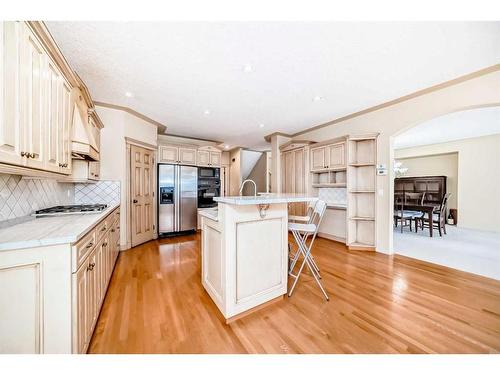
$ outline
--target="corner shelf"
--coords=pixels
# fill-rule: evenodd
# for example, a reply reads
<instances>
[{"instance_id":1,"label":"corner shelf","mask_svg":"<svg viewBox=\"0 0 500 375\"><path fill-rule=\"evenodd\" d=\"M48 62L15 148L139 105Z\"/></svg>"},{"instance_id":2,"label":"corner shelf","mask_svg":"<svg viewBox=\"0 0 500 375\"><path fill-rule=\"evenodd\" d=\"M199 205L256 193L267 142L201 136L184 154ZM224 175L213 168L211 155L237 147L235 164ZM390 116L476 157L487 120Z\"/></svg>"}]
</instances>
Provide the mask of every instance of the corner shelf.
<instances>
[{"instance_id":1,"label":"corner shelf","mask_svg":"<svg viewBox=\"0 0 500 375\"><path fill-rule=\"evenodd\" d=\"M347 235L347 245L351 248L357 250L374 250L376 242L376 193L376 162L377 158L376 153L376 136L360 136L348 138L348 156L347 173L348 189L347 200L348 204Z\"/></svg>"}]
</instances>

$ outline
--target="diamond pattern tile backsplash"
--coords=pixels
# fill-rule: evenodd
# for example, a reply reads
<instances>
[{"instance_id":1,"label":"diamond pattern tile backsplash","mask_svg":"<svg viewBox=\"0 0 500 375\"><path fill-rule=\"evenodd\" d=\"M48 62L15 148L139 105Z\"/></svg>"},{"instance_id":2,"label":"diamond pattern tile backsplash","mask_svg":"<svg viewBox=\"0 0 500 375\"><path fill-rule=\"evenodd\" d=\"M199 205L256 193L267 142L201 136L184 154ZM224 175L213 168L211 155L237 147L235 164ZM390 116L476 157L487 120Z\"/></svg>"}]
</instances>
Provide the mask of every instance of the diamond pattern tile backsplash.
<instances>
[{"instance_id":1,"label":"diamond pattern tile backsplash","mask_svg":"<svg viewBox=\"0 0 500 375\"><path fill-rule=\"evenodd\" d=\"M120 202L121 197L120 192L120 181L100 181L94 184L75 184L74 199L76 204L83 204L104 203L108 204Z\"/></svg>"},{"instance_id":2,"label":"diamond pattern tile backsplash","mask_svg":"<svg viewBox=\"0 0 500 375\"><path fill-rule=\"evenodd\" d=\"M319 199L323 200L328 203L346 204L347 200L347 192L346 188L319 188L318 191L319 189L318 195Z\"/></svg>"},{"instance_id":3,"label":"diamond pattern tile backsplash","mask_svg":"<svg viewBox=\"0 0 500 375\"><path fill-rule=\"evenodd\" d=\"M74 185L70 183L60 183L53 179L33 179L23 178L17 175L0 174L0 221L11 220L30 215L34 211L52 206L70 204L74 202Z\"/></svg>"}]
</instances>

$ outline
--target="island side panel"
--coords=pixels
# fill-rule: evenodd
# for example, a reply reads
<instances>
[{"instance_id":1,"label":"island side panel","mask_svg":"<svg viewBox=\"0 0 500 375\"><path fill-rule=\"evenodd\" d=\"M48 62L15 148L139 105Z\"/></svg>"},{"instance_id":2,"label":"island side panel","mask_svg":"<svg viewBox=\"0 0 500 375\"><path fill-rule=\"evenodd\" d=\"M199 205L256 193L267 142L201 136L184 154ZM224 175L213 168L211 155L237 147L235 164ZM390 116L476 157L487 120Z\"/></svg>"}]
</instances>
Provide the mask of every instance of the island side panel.
<instances>
[{"instance_id":1,"label":"island side panel","mask_svg":"<svg viewBox=\"0 0 500 375\"><path fill-rule=\"evenodd\" d=\"M225 248L226 256L226 304L224 316L229 318L287 293L287 266L288 262L287 231L288 216L286 203L270 204L265 213L265 217L260 217L258 205L241 205L219 204L219 212L223 211Z\"/></svg>"}]
</instances>

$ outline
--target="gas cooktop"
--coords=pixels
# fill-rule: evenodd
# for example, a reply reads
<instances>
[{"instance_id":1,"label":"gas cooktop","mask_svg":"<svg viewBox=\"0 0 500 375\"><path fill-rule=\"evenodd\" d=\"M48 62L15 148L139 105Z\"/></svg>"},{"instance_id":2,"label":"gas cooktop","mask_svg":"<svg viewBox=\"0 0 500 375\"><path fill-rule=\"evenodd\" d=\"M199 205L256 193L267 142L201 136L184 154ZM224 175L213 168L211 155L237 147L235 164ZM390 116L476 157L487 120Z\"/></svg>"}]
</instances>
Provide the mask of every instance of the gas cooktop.
<instances>
[{"instance_id":1,"label":"gas cooktop","mask_svg":"<svg viewBox=\"0 0 500 375\"><path fill-rule=\"evenodd\" d=\"M89 204L85 205L73 205L57 206L35 211L34 216L56 216L60 215L83 214L93 214L102 212L107 206L106 204Z\"/></svg>"}]
</instances>

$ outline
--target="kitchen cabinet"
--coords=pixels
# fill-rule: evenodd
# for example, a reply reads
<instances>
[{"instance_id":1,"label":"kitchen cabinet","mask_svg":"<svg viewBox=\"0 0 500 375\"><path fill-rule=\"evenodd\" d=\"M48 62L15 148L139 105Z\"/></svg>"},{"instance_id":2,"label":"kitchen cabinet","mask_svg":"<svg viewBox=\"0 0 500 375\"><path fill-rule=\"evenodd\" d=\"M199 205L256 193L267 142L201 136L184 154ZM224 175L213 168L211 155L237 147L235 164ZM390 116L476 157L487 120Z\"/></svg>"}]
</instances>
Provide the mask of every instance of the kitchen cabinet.
<instances>
[{"instance_id":1,"label":"kitchen cabinet","mask_svg":"<svg viewBox=\"0 0 500 375\"><path fill-rule=\"evenodd\" d=\"M311 171L314 172L335 169L345 168L346 165L345 160L345 142L337 142L339 143L329 144L312 148L311 149Z\"/></svg>"},{"instance_id":2,"label":"kitchen cabinet","mask_svg":"<svg viewBox=\"0 0 500 375\"><path fill-rule=\"evenodd\" d=\"M96 223L75 243L66 243L0 251L0 311L0 353L86 353L116 261L119 249L119 207ZM107 228L100 237L96 232L99 228Z\"/></svg>"},{"instance_id":3,"label":"kitchen cabinet","mask_svg":"<svg viewBox=\"0 0 500 375\"><path fill-rule=\"evenodd\" d=\"M100 162L91 161L76 159L72 161L72 175L59 180L62 182L73 182L84 183L98 181L100 178Z\"/></svg>"},{"instance_id":4,"label":"kitchen cabinet","mask_svg":"<svg viewBox=\"0 0 500 375\"><path fill-rule=\"evenodd\" d=\"M72 117L72 102L71 95L72 87L57 64L53 60L40 40L26 22L3 22L0 29L1 51L0 67L1 79L0 144L0 168L2 163L22 167L19 173L30 174L28 170L58 173L67 175L71 174L71 152L70 145Z\"/></svg>"},{"instance_id":5,"label":"kitchen cabinet","mask_svg":"<svg viewBox=\"0 0 500 375\"><path fill-rule=\"evenodd\" d=\"M282 175L282 193L295 193L297 194L306 192L306 178L307 174L305 161L306 159L306 149L303 147L291 150L282 153L281 165ZM305 203L289 203L289 215L303 215L305 212Z\"/></svg>"},{"instance_id":6,"label":"kitchen cabinet","mask_svg":"<svg viewBox=\"0 0 500 375\"><path fill-rule=\"evenodd\" d=\"M196 165L196 155L197 153L195 148L193 148L179 147L179 158L178 162L179 164L188 165Z\"/></svg>"},{"instance_id":7,"label":"kitchen cabinet","mask_svg":"<svg viewBox=\"0 0 500 375\"><path fill-rule=\"evenodd\" d=\"M178 147L174 146L170 146L162 145L160 146L159 147L159 161L165 163L177 163L178 161Z\"/></svg>"},{"instance_id":8,"label":"kitchen cabinet","mask_svg":"<svg viewBox=\"0 0 500 375\"><path fill-rule=\"evenodd\" d=\"M205 146L199 148L197 152L198 156L197 157L197 166L217 167L221 167L221 151L220 151L214 147L210 146Z\"/></svg>"}]
</instances>

